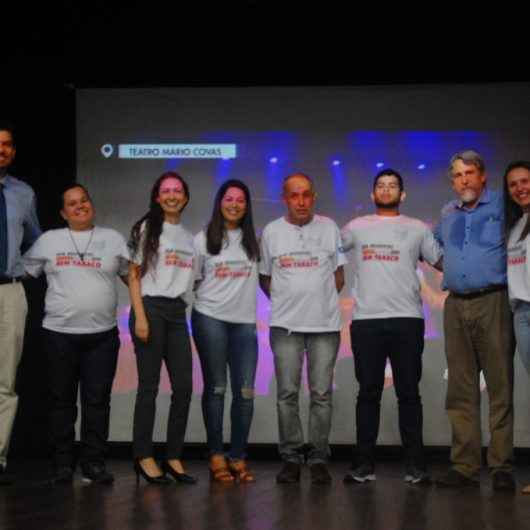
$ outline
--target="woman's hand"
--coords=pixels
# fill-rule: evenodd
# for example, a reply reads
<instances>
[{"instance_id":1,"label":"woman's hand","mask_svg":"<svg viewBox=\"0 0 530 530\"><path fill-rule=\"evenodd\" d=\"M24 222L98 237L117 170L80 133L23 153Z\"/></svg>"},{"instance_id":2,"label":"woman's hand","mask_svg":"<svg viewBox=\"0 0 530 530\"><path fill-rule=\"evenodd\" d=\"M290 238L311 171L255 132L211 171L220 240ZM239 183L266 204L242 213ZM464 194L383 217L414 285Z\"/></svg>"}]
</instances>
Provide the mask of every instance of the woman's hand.
<instances>
[{"instance_id":1,"label":"woman's hand","mask_svg":"<svg viewBox=\"0 0 530 530\"><path fill-rule=\"evenodd\" d=\"M147 319L138 319L137 317L135 324L135 334L138 339L144 342L147 342L149 337L149 325Z\"/></svg>"}]
</instances>

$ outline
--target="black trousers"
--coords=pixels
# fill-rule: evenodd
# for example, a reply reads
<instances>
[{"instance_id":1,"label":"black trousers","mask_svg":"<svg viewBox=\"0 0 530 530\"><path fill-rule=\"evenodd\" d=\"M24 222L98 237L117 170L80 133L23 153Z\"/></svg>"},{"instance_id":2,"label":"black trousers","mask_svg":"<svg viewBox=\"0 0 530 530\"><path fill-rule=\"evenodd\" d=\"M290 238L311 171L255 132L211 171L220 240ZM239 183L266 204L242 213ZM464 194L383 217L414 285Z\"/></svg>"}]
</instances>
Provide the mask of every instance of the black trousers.
<instances>
[{"instance_id":1,"label":"black trousers","mask_svg":"<svg viewBox=\"0 0 530 530\"><path fill-rule=\"evenodd\" d=\"M351 337L356 377L360 386L356 404L357 444L358 455L360 462L373 464L380 419L380 403L384 384L386 361L390 359L392 369L394 386L398 401L399 427L407 463L421 468L425 467L422 435L423 423L422 405L419 390L419 384L422 372L422 356L424 345L424 320L419 318L384 318L352 321L351 327Z\"/></svg>"},{"instance_id":2,"label":"black trousers","mask_svg":"<svg viewBox=\"0 0 530 530\"><path fill-rule=\"evenodd\" d=\"M55 463L58 467L75 465L74 445L75 439L75 424L77 417L77 405L78 389L80 385L81 423L81 462L102 462L105 456L109 429L110 399L113 380L115 375L120 344L117 327L105 332L85 334L73 334L44 330L46 347L50 371L49 376L52 402L51 411L51 434Z\"/></svg>"},{"instance_id":3,"label":"black trousers","mask_svg":"<svg viewBox=\"0 0 530 530\"><path fill-rule=\"evenodd\" d=\"M171 384L172 394L167 426L167 442L166 455L167 459L180 458L185 435L192 390L192 361L191 348L185 312L186 304L180 299L144 296L143 301L149 325L149 337L147 343L137 339L134 332L135 322L134 312L131 310L130 328L135 348L138 373L138 387L134 415L133 438L133 450L135 459L153 456L152 438L156 411L156 398L158 394L162 361L165 362Z\"/></svg>"}]
</instances>

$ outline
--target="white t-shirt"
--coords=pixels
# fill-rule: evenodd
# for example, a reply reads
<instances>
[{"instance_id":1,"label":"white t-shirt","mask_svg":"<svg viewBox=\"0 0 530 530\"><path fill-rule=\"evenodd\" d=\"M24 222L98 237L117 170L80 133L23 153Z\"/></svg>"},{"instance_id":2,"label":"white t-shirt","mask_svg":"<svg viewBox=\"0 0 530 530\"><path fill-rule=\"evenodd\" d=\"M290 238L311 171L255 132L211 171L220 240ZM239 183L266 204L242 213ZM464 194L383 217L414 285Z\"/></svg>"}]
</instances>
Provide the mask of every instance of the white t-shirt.
<instances>
[{"instance_id":1,"label":"white t-shirt","mask_svg":"<svg viewBox=\"0 0 530 530\"><path fill-rule=\"evenodd\" d=\"M26 272L35 277L45 272L48 284L45 300L45 315L42 327L50 330L64 333L79 334L103 332L116 327L117 288L116 283L117 275L126 275L128 268L127 250L124 238L115 230L97 226L91 231L71 231L67 228L47 231L43 234L26 253L23 259ZM83 254L83 261L78 253Z\"/></svg>"},{"instance_id":2,"label":"white t-shirt","mask_svg":"<svg viewBox=\"0 0 530 530\"><path fill-rule=\"evenodd\" d=\"M527 256L529 252L530 238L528 234L524 240L519 241L520 236L526 224L528 214L524 214L512 229L508 240L507 251L507 270L509 298L512 303L518 300L530 302L530 274Z\"/></svg>"},{"instance_id":3,"label":"white t-shirt","mask_svg":"<svg viewBox=\"0 0 530 530\"><path fill-rule=\"evenodd\" d=\"M350 221L341 231L344 253L352 249L353 281L352 293L355 303L353 320L404 317L423 318L422 303L420 293L420 283L416 270L417 262L421 258L434 265L440 258L442 252L431 231L422 221L401 215L393 216L368 215Z\"/></svg>"},{"instance_id":4,"label":"white t-shirt","mask_svg":"<svg viewBox=\"0 0 530 530\"><path fill-rule=\"evenodd\" d=\"M260 274L271 276L271 313L270 326L282 327L294 332L327 332L340 330L341 324L338 295L334 275L337 268L347 262L339 250L341 242L339 230L335 222L326 217L315 215L308 224L301 226L292 224L282 217L268 224L264 229L261 242L262 252L260 266Z\"/></svg>"},{"instance_id":5,"label":"white t-shirt","mask_svg":"<svg viewBox=\"0 0 530 530\"><path fill-rule=\"evenodd\" d=\"M155 269L149 267L141 281L141 288L142 296L156 296L170 298L176 298L181 297L187 304L191 303L193 280L194 280L196 263L192 234L180 224L173 224L164 222L160 237ZM141 247L132 258L133 262L140 266L142 260L142 252Z\"/></svg>"},{"instance_id":6,"label":"white t-shirt","mask_svg":"<svg viewBox=\"0 0 530 530\"><path fill-rule=\"evenodd\" d=\"M198 258L198 277L201 281L196 291L195 296L194 308L199 312L211 317L228 322L239 323L256 323L256 298L258 278L257 269L257 262L249 260L245 251L241 244L242 229L227 230L227 238L224 242L218 255L210 255L206 248L206 237L203 231L197 234L194 239L196 253Z\"/></svg>"}]
</instances>

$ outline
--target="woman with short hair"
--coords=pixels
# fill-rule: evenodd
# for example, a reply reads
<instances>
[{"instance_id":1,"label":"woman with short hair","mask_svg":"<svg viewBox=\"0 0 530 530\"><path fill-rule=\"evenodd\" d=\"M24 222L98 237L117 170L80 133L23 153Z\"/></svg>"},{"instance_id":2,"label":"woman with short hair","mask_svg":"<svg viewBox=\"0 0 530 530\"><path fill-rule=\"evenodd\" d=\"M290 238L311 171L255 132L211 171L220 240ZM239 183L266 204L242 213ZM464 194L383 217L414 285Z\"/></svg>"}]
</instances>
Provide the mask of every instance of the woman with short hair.
<instances>
[{"instance_id":1,"label":"woman with short hair","mask_svg":"<svg viewBox=\"0 0 530 530\"><path fill-rule=\"evenodd\" d=\"M51 435L56 473L54 481L65 483L72 481L76 458L74 452L78 389L80 385L81 417L81 433L80 462L84 480L99 483L111 483L115 478L105 469L105 458L109 428L110 399L113 380L115 375L120 344L116 318L118 297L116 280L119 276L126 282L128 262L125 240L117 231L94 224L95 210L87 189L79 184L71 184L62 193L61 215L67 224L66 228L46 231L24 255L26 273L36 277L45 272L48 285L45 302L44 343L48 359L51 396Z\"/></svg>"}]
</instances>

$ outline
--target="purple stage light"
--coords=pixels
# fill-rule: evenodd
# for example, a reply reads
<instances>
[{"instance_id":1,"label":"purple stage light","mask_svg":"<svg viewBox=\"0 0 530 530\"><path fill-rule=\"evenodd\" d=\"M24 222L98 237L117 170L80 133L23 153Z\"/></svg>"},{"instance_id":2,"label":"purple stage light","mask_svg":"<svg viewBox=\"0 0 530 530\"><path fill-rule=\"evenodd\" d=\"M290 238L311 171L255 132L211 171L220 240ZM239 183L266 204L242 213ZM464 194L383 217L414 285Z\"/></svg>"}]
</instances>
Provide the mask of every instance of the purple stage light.
<instances>
[{"instance_id":1,"label":"purple stage light","mask_svg":"<svg viewBox=\"0 0 530 530\"><path fill-rule=\"evenodd\" d=\"M426 168L426 164L422 164L424 163L420 164L417 167L418 170L424 170Z\"/></svg>"},{"instance_id":2,"label":"purple stage light","mask_svg":"<svg viewBox=\"0 0 530 530\"><path fill-rule=\"evenodd\" d=\"M376 165L376 167L380 169L381 168L383 168L385 164L383 163L385 162L377 162Z\"/></svg>"},{"instance_id":3,"label":"purple stage light","mask_svg":"<svg viewBox=\"0 0 530 530\"><path fill-rule=\"evenodd\" d=\"M340 165L341 164L340 160L333 160L332 165L335 166L335 167Z\"/></svg>"},{"instance_id":4,"label":"purple stage light","mask_svg":"<svg viewBox=\"0 0 530 530\"><path fill-rule=\"evenodd\" d=\"M272 164L276 164L278 162L278 158L276 157L271 157L269 160L270 163Z\"/></svg>"}]
</instances>

